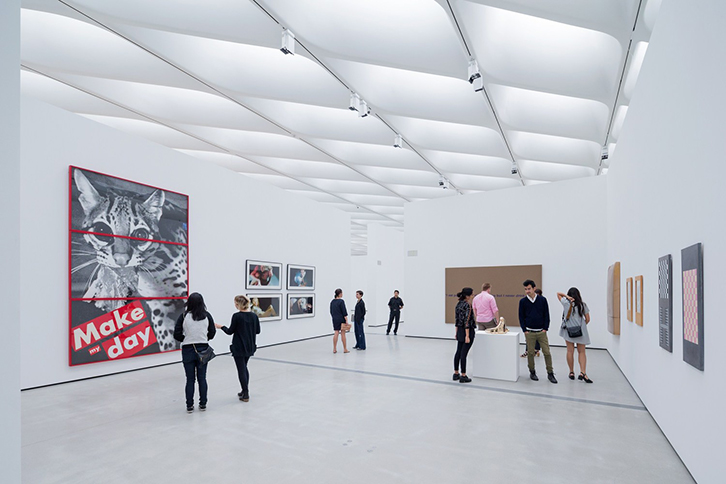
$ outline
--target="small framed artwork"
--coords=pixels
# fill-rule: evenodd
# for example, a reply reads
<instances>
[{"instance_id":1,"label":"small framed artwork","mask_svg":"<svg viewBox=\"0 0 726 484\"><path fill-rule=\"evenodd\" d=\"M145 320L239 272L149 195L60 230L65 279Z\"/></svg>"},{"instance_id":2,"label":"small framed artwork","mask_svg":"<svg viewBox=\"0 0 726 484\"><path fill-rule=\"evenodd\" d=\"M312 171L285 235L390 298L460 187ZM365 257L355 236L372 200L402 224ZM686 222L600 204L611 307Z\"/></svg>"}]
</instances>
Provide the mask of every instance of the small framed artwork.
<instances>
[{"instance_id":1,"label":"small framed artwork","mask_svg":"<svg viewBox=\"0 0 726 484\"><path fill-rule=\"evenodd\" d=\"M282 278L282 264L276 263L252 260L247 260L245 273L246 279L245 285L246 289L272 289L281 290L282 286L281 282Z\"/></svg>"},{"instance_id":2,"label":"small framed artwork","mask_svg":"<svg viewBox=\"0 0 726 484\"><path fill-rule=\"evenodd\" d=\"M643 275L639 276L636 276L634 280L634 293L635 319L635 323L640 326L643 326Z\"/></svg>"},{"instance_id":3,"label":"small framed artwork","mask_svg":"<svg viewBox=\"0 0 726 484\"><path fill-rule=\"evenodd\" d=\"M288 294L288 300L287 319L293 319L311 317L315 317L315 295L308 293L306 294Z\"/></svg>"},{"instance_id":4,"label":"small framed artwork","mask_svg":"<svg viewBox=\"0 0 726 484\"><path fill-rule=\"evenodd\" d=\"M250 300L250 311L256 314L261 322L282 320L282 294L271 294L261 293L259 294L247 294L247 296Z\"/></svg>"},{"instance_id":5,"label":"small framed artwork","mask_svg":"<svg viewBox=\"0 0 726 484\"><path fill-rule=\"evenodd\" d=\"M628 321L633 322L633 278L626 278L626 313Z\"/></svg>"},{"instance_id":6,"label":"small framed artwork","mask_svg":"<svg viewBox=\"0 0 726 484\"><path fill-rule=\"evenodd\" d=\"M311 266L298 265L288 264L287 269L287 290L315 290L315 267Z\"/></svg>"},{"instance_id":7,"label":"small framed artwork","mask_svg":"<svg viewBox=\"0 0 726 484\"><path fill-rule=\"evenodd\" d=\"M607 280L607 328L610 333L614 335L620 335L620 304L621 300L620 273L620 262L616 262L608 267Z\"/></svg>"},{"instance_id":8,"label":"small framed artwork","mask_svg":"<svg viewBox=\"0 0 726 484\"><path fill-rule=\"evenodd\" d=\"M699 243L681 250L683 327L683 358L685 362L702 371L704 370L704 278L703 273L704 269L702 244Z\"/></svg>"}]
</instances>

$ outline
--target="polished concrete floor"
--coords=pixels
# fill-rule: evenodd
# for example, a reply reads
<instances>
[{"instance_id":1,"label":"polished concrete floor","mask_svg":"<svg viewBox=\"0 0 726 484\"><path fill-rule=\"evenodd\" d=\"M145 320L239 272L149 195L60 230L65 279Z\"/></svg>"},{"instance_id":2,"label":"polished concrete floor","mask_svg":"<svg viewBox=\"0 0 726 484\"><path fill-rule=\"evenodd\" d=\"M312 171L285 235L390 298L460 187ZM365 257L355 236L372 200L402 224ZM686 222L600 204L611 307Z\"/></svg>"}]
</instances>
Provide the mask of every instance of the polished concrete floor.
<instances>
[{"instance_id":1,"label":"polished concrete floor","mask_svg":"<svg viewBox=\"0 0 726 484\"><path fill-rule=\"evenodd\" d=\"M227 355L210 362L208 411L186 414L183 395L184 376L179 364L22 392L22 470L24 483L197 483L228 482L253 483L459 483L470 482L511 483L686 483L694 481L606 351L589 350L588 372L595 384L568 380L564 349L552 348L559 384L529 381L525 359L521 364L522 377L517 383L478 379L467 385L450 381L455 342L384 335L371 327L367 351L332 354L331 337L260 349L250 363L251 401L239 402L234 361ZM542 357L537 360L540 376L546 376Z\"/></svg>"}]
</instances>

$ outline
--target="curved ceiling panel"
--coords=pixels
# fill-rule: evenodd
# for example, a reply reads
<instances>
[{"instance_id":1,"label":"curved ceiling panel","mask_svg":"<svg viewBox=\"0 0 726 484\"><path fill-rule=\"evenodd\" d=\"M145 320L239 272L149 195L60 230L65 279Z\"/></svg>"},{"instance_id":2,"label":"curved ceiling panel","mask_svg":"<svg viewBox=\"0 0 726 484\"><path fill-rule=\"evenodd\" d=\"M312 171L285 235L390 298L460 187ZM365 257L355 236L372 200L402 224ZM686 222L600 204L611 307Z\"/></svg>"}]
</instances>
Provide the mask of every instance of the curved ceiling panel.
<instances>
[{"instance_id":1,"label":"curved ceiling panel","mask_svg":"<svg viewBox=\"0 0 726 484\"><path fill-rule=\"evenodd\" d=\"M584 140L513 131L510 135L511 144L516 156L520 159L536 159L542 161L597 167L600 161L601 147L598 143Z\"/></svg>"},{"instance_id":2,"label":"curved ceiling panel","mask_svg":"<svg viewBox=\"0 0 726 484\"><path fill-rule=\"evenodd\" d=\"M264 3L303 41L338 57L376 64L403 67L411 70L463 77L466 72L468 60L463 50L454 25L444 9L434 1L406 0L270 0Z\"/></svg>"},{"instance_id":3,"label":"curved ceiling panel","mask_svg":"<svg viewBox=\"0 0 726 484\"><path fill-rule=\"evenodd\" d=\"M463 153L424 150L422 154L428 158L437 168L446 173L455 173L488 176L495 176L507 178L517 178L511 175L511 160L497 157L474 155Z\"/></svg>"},{"instance_id":4,"label":"curved ceiling panel","mask_svg":"<svg viewBox=\"0 0 726 484\"><path fill-rule=\"evenodd\" d=\"M623 55L623 46L612 36L599 32L532 16L462 1L459 6L466 31L471 38L475 54L482 72L497 82L544 91L603 101L609 100L615 94L620 73L619 68Z\"/></svg>"},{"instance_id":5,"label":"curved ceiling panel","mask_svg":"<svg viewBox=\"0 0 726 484\"><path fill-rule=\"evenodd\" d=\"M591 100L515 88L496 84L491 84L489 88L501 120L510 128L522 131L538 132L542 134L546 134L599 141L603 138L603 134L607 129L609 118L609 108L603 103Z\"/></svg>"},{"instance_id":6,"label":"curved ceiling panel","mask_svg":"<svg viewBox=\"0 0 726 484\"><path fill-rule=\"evenodd\" d=\"M587 167L544 162L529 160L520 160L519 163L520 172L524 178L543 181L559 181L569 179L586 177L595 175L597 171L593 168Z\"/></svg>"},{"instance_id":7,"label":"curved ceiling panel","mask_svg":"<svg viewBox=\"0 0 726 484\"><path fill-rule=\"evenodd\" d=\"M311 141L326 152L337 158L355 165L383 166L390 167L425 170L429 168L428 164L420 157L410 150L394 148L392 145L387 146L319 139L312 139Z\"/></svg>"}]
</instances>

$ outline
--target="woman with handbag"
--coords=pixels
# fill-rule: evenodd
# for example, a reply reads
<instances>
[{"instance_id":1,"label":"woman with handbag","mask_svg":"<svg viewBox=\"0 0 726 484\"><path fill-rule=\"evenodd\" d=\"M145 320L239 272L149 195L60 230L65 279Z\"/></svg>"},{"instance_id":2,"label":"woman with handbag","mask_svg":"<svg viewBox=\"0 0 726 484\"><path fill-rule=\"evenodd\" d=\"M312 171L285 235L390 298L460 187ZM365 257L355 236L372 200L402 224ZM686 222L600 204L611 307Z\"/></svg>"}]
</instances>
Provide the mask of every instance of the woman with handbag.
<instances>
[{"instance_id":1,"label":"woman with handbag","mask_svg":"<svg viewBox=\"0 0 726 484\"><path fill-rule=\"evenodd\" d=\"M472 381L466 374L466 362L468 353L474 341L476 326L476 319L472 310L471 301L473 293L473 289L469 287L465 287L457 295L459 301L456 306L455 310L457 349L454 358L454 370L453 381L457 380L461 383L467 383ZM458 372L461 364L461 374Z\"/></svg>"},{"instance_id":2,"label":"woman with handbag","mask_svg":"<svg viewBox=\"0 0 726 484\"><path fill-rule=\"evenodd\" d=\"M182 343L181 350L182 361L186 376L185 394L186 400L186 409L189 414L194 411L194 389L196 380L199 386L199 410L206 411L208 388L206 376L208 362L213 356L213 352L208 343L216 334L215 324L211 314L207 312L205 303L201 294L195 292L190 295L185 305L185 310L177 319L174 331L174 338Z\"/></svg>"},{"instance_id":3,"label":"woman with handbag","mask_svg":"<svg viewBox=\"0 0 726 484\"><path fill-rule=\"evenodd\" d=\"M339 288L335 290L335 296L330 305L330 312L332 319L334 332L333 341L334 349L333 353L337 353L337 345L339 334L340 332L344 353L349 353L349 350L347 349L346 330L350 330L350 324L347 323L348 315L345 303L342 298L342 289Z\"/></svg>"},{"instance_id":4,"label":"woman with handbag","mask_svg":"<svg viewBox=\"0 0 726 484\"><path fill-rule=\"evenodd\" d=\"M578 379L588 383L592 383L586 372L586 345L590 344L590 340L587 328L587 325L590 321L589 308L582 300L579 290L573 287L568 290L567 294L557 292L557 296L563 307L563 322L559 334L566 341L567 347L567 361L570 371L568 376L571 380L575 380L574 369L574 353L575 345L577 346L579 366L581 371Z\"/></svg>"},{"instance_id":5,"label":"woman with handbag","mask_svg":"<svg viewBox=\"0 0 726 484\"><path fill-rule=\"evenodd\" d=\"M256 350L256 335L260 333L260 324L258 316L251 310L249 298L243 295L239 295L234 298L234 304L238 311L232 317L231 322L229 327L215 324L216 327L229 335L233 336L230 348L237 369L238 377L241 387L241 391L237 394L240 400L244 402L249 402L249 378L248 363L251 356L253 356Z\"/></svg>"}]
</instances>

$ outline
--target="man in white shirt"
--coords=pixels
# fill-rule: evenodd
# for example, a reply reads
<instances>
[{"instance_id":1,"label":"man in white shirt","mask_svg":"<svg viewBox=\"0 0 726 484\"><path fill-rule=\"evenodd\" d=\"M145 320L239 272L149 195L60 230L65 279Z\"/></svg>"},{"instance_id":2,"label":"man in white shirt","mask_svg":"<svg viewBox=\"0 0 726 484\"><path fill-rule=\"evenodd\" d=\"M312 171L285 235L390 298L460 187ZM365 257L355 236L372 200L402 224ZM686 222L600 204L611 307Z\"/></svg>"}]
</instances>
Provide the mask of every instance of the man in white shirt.
<instances>
[{"instance_id":1,"label":"man in white shirt","mask_svg":"<svg viewBox=\"0 0 726 484\"><path fill-rule=\"evenodd\" d=\"M482 292L477 295L473 300L472 305L476 320L478 329L481 330L488 329L496 327L499 319L499 313L495 298L495 297L490 294L491 287L491 283L484 283L482 287Z\"/></svg>"}]
</instances>

